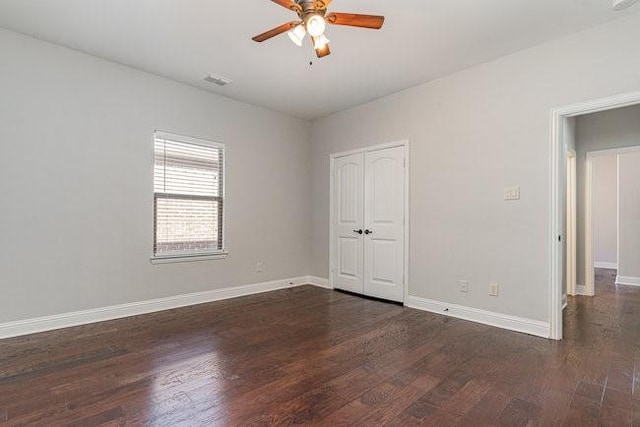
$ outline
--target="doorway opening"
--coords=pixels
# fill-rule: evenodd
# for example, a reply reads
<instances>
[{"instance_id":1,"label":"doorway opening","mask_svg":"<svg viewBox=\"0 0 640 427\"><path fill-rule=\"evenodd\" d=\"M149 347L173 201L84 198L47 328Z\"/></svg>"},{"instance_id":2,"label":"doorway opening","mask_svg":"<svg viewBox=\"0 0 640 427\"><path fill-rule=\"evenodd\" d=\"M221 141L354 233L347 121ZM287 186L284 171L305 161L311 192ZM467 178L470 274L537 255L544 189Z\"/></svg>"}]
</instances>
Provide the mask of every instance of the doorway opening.
<instances>
[{"instance_id":1,"label":"doorway opening","mask_svg":"<svg viewBox=\"0 0 640 427\"><path fill-rule=\"evenodd\" d=\"M568 240L572 237L570 212L572 208L569 196L572 190L567 186L571 184L570 170L571 166L570 149L576 149L570 143L575 127L575 119L589 114L624 108L640 104L640 91L568 106L551 110L552 131L551 138L551 157L550 244L550 285L549 302L550 324L550 339L562 339L562 316L565 292L578 291L577 277L580 269L576 267L576 274L572 277L572 262L579 262L577 246ZM593 257L589 260L585 258L585 294L593 281ZM578 170L581 161L579 153L576 157L576 165ZM577 188L575 195L579 198L581 189ZM579 200L576 204L576 211L581 208ZM590 215L590 210L585 209L584 215ZM579 227L576 223L576 231L575 236L579 231ZM590 223L591 218L586 218L586 223ZM585 241L585 248L590 244ZM586 241L590 237L585 234ZM589 199L589 194L583 194ZM585 161L585 168L589 166Z\"/></svg>"},{"instance_id":2,"label":"doorway opening","mask_svg":"<svg viewBox=\"0 0 640 427\"><path fill-rule=\"evenodd\" d=\"M611 150L600 150L587 152L585 162L584 229L584 285L578 290L577 295L596 296L596 291L595 285L596 269L618 270L619 222L618 202L619 194L618 165L620 149Z\"/></svg>"}]
</instances>

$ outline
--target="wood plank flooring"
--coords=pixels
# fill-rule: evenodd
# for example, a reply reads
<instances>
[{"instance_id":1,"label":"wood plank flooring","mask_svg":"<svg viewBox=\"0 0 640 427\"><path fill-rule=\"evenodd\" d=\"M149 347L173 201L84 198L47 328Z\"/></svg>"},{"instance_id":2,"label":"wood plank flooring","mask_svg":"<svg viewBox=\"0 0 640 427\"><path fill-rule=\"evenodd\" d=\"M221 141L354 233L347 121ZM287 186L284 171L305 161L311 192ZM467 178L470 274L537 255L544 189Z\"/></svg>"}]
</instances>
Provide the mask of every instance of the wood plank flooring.
<instances>
[{"instance_id":1,"label":"wood plank flooring","mask_svg":"<svg viewBox=\"0 0 640 427\"><path fill-rule=\"evenodd\" d=\"M46 333L0 341L0 425L85 426L109 425L212 426L307 424L323 425L544 426L640 426L640 288L615 287L611 270L598 270L596 298L572 297L565 312L565 341L555 342L309 286Z\"/></svg>"}]
</instances>

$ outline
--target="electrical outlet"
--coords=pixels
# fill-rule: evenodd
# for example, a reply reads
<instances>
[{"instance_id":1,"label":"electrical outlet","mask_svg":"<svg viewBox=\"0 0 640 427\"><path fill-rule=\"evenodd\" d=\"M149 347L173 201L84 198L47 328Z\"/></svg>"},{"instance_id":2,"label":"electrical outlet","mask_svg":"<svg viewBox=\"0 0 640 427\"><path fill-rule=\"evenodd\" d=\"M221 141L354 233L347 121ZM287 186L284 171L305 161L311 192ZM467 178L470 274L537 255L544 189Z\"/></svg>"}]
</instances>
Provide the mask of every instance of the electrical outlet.
<instances>
[{"instance_id":1,"label":"electrical outlet","mask_svg":"<svg viewBox=\"0 0 640 427\"><path fill-rule=\"evenodd\" d=\"M490 283L489 288L489 295L492 296L498 296L499 292L499 285L496 283Z\"/></svg>"},{"instance_id":2,"label":"electrical outlet","mask_svg":"<svg viewBox=\"0 0 640 427\"><path fill-rule=\"evenodd\" d=\"M464 280L459 280L458 283L458 288L459 292L467 293L468 291L468 285L469 285L468 281Z\"/></svg>"},{"instance_id":3,"label":"electrical outlet","mask_svg":"<svg viewBox=\"0 0 640 427\"><path fill-rule=\"evenodd\" d=\"M262 262L257 262L256 265L256 272L258 273L262 273L264 269L264 263Z\"/></svg>"}]
</instances>

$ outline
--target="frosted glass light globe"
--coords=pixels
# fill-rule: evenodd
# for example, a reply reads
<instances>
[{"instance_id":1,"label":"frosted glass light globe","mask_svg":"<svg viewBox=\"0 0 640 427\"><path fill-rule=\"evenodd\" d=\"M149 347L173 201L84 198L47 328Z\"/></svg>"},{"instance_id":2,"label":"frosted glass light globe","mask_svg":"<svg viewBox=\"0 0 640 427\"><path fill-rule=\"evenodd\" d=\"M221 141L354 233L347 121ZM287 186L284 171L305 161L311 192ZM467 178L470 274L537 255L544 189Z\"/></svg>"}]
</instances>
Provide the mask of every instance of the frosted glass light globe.
<instances>
[{"instance_id":1,"label":"frosted glass light globe","mask_svg":"<svg viewBox=\"0 0 640 427\"><path fill-rule=\"evenodd\" d=\"M325 20L320 15L314 14L306 21L306 29L309 34L313 37L317 37L323 34L325 30L326 26Z\"/></svg>"},{"instance_id":2,"label":"frosted glass light globe","mask_svg":"<svg viewBox=\"0 0 640 427\"><path fill-rule=\"evenodd\" d=\"M298 25L292 30L288 32L288 34L289 38L297 45L302 47L302 40L303 40L306 33L305 29L302 25Z\"/></svg>"}]
</instances>

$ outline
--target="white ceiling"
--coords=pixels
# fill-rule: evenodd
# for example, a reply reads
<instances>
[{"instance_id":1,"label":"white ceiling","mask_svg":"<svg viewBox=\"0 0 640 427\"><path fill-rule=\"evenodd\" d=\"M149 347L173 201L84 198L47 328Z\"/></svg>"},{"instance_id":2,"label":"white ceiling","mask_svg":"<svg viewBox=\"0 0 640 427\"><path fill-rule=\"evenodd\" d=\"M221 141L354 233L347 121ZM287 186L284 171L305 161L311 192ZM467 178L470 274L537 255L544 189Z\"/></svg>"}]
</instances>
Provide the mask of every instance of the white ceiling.
<instances>
[{"instance_id":1,"label":"white ceiling","mask_svg":"<svg viewBox=\"0 0 640 427\"><path fill-rule=\"evenodd\" d=\"M320 60L316 59L308 42L299 49L284 34L260 44L252 41L250 37L296 18L294 13L267 0L0 0L0 26L227 96L305 119L318 118L546 41L638 11L638 5L622 12L611 12L609 0L334 0L329 11L376 14L386 15L385 25L380 31L334 26L329 27L326 33L331 42L332 55ZM209 73L218 74L234 80L231 85L221 88L201 80Z\"/></svg>"}]
</instances>

